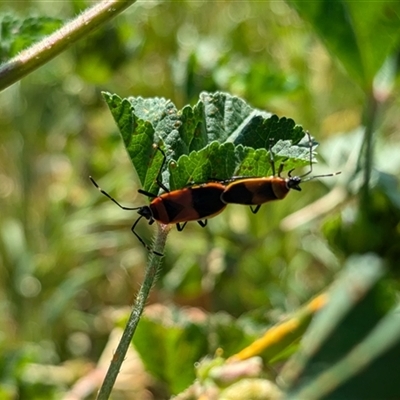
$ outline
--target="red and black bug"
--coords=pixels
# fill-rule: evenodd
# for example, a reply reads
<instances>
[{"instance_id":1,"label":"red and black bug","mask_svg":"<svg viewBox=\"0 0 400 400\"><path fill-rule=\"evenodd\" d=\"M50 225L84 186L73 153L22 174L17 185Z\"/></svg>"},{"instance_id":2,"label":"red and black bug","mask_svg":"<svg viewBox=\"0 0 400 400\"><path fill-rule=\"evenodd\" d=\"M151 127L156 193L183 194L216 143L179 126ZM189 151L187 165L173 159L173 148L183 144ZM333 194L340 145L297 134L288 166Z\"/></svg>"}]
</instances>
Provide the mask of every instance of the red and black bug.
<instances>
[{"instance_id":1,"label":"red and black bug","mask_svg":"<svg viewBox=\"0 0 400 400\"><path fill-rule=\"evenodd\" d=\"M293 169L288 172L288 177L284 178L281 176L284 166L283 162L279 167L277 175L276 173L275 164L272 151L270 148L270 161L273 175L268 177L234 177L226 181L222 181L226 186L221 198L224 203L231 204L235 204L250 205L250 208L255 215L263 204L270 201L284 199L291 189L301 191L300 184L313 179L317 178L333 176L340 174L339 172L323 175L318 175L303 179L307 176L312 173L312 142L311 137L307 131L310 149L310 170L302 176L291 176Z\"/></svg>"},{"instance_id":2,"label":"red and black bug","mask_svg":"<svg viewBox=\"0 0 400 400\"><path fill-rule=\"evenodd\" d=\"M178 190L170 191L161 181L160 176L166 162L166 155L158 146L157 148L164 156L156 181L159 187L165 191L165 193L158 195L139 189L138 192L151 198L152 199L149 205L138 207L124 207L106 192L99 187L92 177L89 178L95 186L99 189L101 193L107 197L124 210L136 210L140 216L134 223L131 228L132 232L144 246L155 254L162 256L162 254L156 252L149 247L137 233L135 229L140 220L144 218L148 220L150 225L156 221L165 225L172 224L176 224L178 231L182 231L188 221L196 221L204 228L207 223L207 219L217 215L228 205L220 199L225 187L222 183L214 182L189 186Z\"/></svg>"}]
</instances>

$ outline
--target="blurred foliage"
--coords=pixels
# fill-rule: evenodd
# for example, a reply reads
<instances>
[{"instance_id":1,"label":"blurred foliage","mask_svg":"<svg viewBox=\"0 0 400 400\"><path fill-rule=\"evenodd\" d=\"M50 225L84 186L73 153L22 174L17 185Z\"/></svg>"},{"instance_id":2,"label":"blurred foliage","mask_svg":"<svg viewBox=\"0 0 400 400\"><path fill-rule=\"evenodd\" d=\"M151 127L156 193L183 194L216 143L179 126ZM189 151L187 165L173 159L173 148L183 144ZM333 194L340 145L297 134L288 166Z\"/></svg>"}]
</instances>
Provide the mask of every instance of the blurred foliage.
<instances>
[{"instance_id":1,"label":"blurred foliage","mask_svg":"<svg viewBox=\"0 0 400 400\"><path fill-rule=\"evenodd\" d=\"M400 391L396 376L396 372L400 350L400 318L396 296L391 290L391 285L384 276L385 270L382 261L376 256L369 254L368 255L352 257L348 260L344 273L339 278L330 294L330 300L325 310L316 317L303 344L303 348L285 367L282 373L282 377L289 389L289 398L325 399L348 398L377 399L394 399L399 397Z\"/></svg>"},{"instance_id":2,"label":"blurred foliage","mask_svg":"<svg viewBox=\"0 0 400 400\"><path fill-rule=\"evenodd\" d=\"M397 52L400 44L400 34L398 27L400 8L400 3L388 1L360 3L343 0L332 2L306 2L299 0L288 0L289 4L293 5L302 17L310 22L333 56L337 57L352 77L366 90L371 90L374 78L388 57Z\"/></svg>"},{"instance_id":3,"label":"blurred foliage","mask_svg":"<svg viewBox=\"0 0 400 400\"><path fill-rule=\"evenodd\" d=\"M205 313L195 309L186 309L180 310L173 307L158 306L149 307L136 332L133 341L148 371L155 377L166 383L171 391L176 394L182 391L192 383L196 377L193 365L211 351L212 355L219 347L223 347L226 352L232 354L251 342L256 337L255 333L246 333L243 329L244 325L240 319L236 321L227 314L220 312L210 317Z\"/></svg>"},{"instance_id":4,"label":"blurred foliage","mask_svg":"<svg viewBox=\"0 0 400 400\"><path fill-rule=\"evenodd\" d=\"M243 98L249 105L291 119L311 132L320 144L318 150L324 162L315 166L315 174L343 171L341 176L305 184L301 193L291 193L284 201L264 205L256 216L246 207L230 206L204 229L189 223L184 232L171 231L162 270L150 301L204 309L211 316L203 323L211 325L223 310L225 316L208 336L193 321L189 323L199 347L191 350L196 354L213 354L221 344L227 357L265 330L329 285L346 260L352 265L354 253L375 252L391 271L398 269L400 140L398 58L398 7L395 2L381 1L365 7L365 3L336 2L336 8L306 9L311 3L297 1L235 2L139 2L127 11L0 95L0 305L0 398L60 399L77 378L88 374L99 359L116 321L115 310L132 303L143 274L147 253L128 231L136 214L128 215L100 196L88 179L89 175L101 180L101 186L124 204L143 205L146 199L136 193L140 185L100 91L116 92L121 98L133 96L170 98L179 110L187 104L195 105L201 91L224 91ZM2 2L0 12L12 21L24 21L34 15L44 18L68 20L91 4L82 0L48 3L25 0ZM368 203L358 201L363 179L362 156L364 121L372 83L380 107L374 126L375 171L372 175ZM162 398L183 388L181 381L155 373L162 383L153 384L147 398ZM173 349L187 344L187 331L176 330L173 337L153 324L151 333L173 344L163 362L174 362ZM302 212L302 223L289 230L283 222L308 205L312 215ZM371 298L398 289L397 283L383 278ZM132 394L126 386L117 383L116 392L124 399ZM137 229L148 240L153 229L144 223ZM333 355L343 344L327 341ZM358 320L362 321L370 308L362 306ZM145 365L155 365L159 360L146 360ZM354 24L341 23L350 15ZM145 330L136 339L145 341ZM392 318L387 308L381 313ZM92 394L99 383L94 379ZM299 14L288 5L295 4ZM38 365L47 368L42 374Z\"/></svg>"},{"instance_id":5,"label":"blurred foliage","mask_svg":"<svg viewBox=\"0 0 400 400\"><path fill-rule=\"evenodd\" d=\"M50 33L62 26L63 21L59 19L46 17L17 18L11 15L3 14L0 18L1 46L0 44L0 62L4 62L11 58L24 49L38 41Z\"/></svg>"}]
</instances>

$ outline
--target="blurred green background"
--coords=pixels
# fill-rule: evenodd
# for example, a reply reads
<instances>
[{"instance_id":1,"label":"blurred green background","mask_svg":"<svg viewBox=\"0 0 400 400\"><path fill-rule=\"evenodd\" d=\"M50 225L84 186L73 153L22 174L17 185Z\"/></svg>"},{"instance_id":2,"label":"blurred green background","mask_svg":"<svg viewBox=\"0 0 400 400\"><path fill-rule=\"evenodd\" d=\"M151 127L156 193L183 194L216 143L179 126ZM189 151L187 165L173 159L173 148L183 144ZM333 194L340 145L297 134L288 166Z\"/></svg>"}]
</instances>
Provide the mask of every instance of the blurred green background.
<instances>
[{"instance_id":1,"label":"blurred green background","mask_svg":"<svg viewBox=\"0 0 400 400\"><path fill-rule=\"evenodd\" d=\"M204 229L190 222L183 233L172 231L169 237L164 265L150 301L200 307L211 313L223 310L236 318L249 311L265 323L276 320L284 313L295 310L330 283L348 254L372 250L386 252L385 245L376 248L376 226L365 222L357 213L357 198L362 180L358 168L367 98L366 93L327 50L308 24L284 1L242 2L189 2L140 2L50 62L0 94L0 349L3 386L25 398L55 398L74 379L66 379L54 387L47 382L27 382L14 372L25 362L47 365L65 365L66 361L85 364L99 359L114 324L113 311L132 304L143 275L147 252L129 231L137 213L124 212L100 195L87 178L90 174L111 194L125 205L143 205L148 200L137 193L138 182L112 117L101 95L102 89L123 96L163 97L171 99L179 108L197 102L199 92L222 90L242 97L252 106L291 118L310 132L320 144L315 174L343 171L341 176L304 184L302 193L293 192L283 201L264 205L256 216L246 207L230 206ZM374 143L376 150L376 166L381 172L398 175L400 164L399 139L399 88L397 76L397 60L395 56L380 75L384 103L375 122L379 135ZM387 242L386 234L392 238L391 257L400 253L394 241L399 232L399 195L391 176L373 174L375 184L387 178L373 198L377 211L375 217L383 225L378 237ZM84 1L42 2L38 1L2 1L0 13L9 12L19 16L40 15L68 20L91 4ZM137 231L149 242L154 229L143 221ZM387 81L393 85L385 91Z\"/></svg>"}]
</instances>

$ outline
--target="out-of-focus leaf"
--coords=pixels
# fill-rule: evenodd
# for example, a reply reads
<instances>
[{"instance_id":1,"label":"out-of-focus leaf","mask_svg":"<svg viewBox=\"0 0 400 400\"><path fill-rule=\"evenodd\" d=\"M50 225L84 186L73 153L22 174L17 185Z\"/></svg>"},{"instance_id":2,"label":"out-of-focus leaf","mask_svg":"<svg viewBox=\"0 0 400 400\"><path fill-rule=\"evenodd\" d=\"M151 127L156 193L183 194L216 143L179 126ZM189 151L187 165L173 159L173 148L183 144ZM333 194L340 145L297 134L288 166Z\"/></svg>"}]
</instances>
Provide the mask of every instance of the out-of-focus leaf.
<instances>
[{"instance_id":1,"label":"out-of-focus leaf","mask_svg":"<svg viewBox=\"0 0 400 400\"><path fill-rule=\"evenodd\" d=\"M0 16L0 30L1 34L0 53L0 62L4 62L14 56L19 52L40 40L45 36L51 33L57 29L62 25L63 21L59 19L41 16L39 17L31 17L24 19L18 18L8 14Z\"/></svg>"},{"instance_id":2,"label":"out-of-focus leaf","mask_svg":"<svg viewBox=\"0 0 400 400\"><path fill-rule=\"evenodd\" d=\"M353 398L373 399L380 398L390 399L399 398L400 388L396 380L397 372L395 366L400 355L400 315L394 311L395 297L388 288L387 282L384 278L384 269L380 259L372 255L349 258L347 269L330 294L330 300L326 307L316 318L304 340L303 348L285 367L281 377L288 385L289 398L326 399Z\"/></svg>"},{"instance_id":3,"label":"out-of-focus leaf","mask_svg":"<svg viewBox=\"0 0 400 400\"><path fill-rule=\"evenodd\" d=\"M54 399L58 390L56 387L56 382L48 378L48 373L45 380L40 374L29 374L28 371L32 364L39 362L44 362L40 353L41 347L33 344L26 344L23 348L19 348L15 350L0 351L0 399L9 400L17 398L44 399Z\"/></svg>"},{"instance_id":4,"label":"out-of-focus leaf","mask_svg":"<svg viewBox=\"0 0 400 400\"><path fill-rule=\"evenodd\" d=\"M178 393L188 386L195 379L195 374L193 366L207 351L207 338L204 325L200 322L195 322L190 316L176 310L168 309L162 306L162 312L152 316L147 315L142 318L135 335L133 342L143 361L148 371L153 375L168 385L171 392Z\"/></svg>"},{"instance_id":5,"label":"out-of-focus leaf","mask_svg":"<svg viewBox=\"0 0 400 400\"><path fill-rule=\"evenodd\" d=\"M339 59L350 75L365 89L370 89L374 78L388 56L396 49L400 42L400 32L398 28L400 23L400 2L387 0L362 2L348 0L326 1L315 1L287 0L298 12L302 18L308 21L320 37L330 52Z\"/></svg>"},{"instance_id":6,"label":"out-of-focus leaf","mask_svg":"<svg viewBox=\"0 0 400 400\"><path fill-rule=\"evenodd\" d=\"M255 338L248 333L228 315L222 313L208 317L197 309L179 310L158 305L147 308L147 313L141 320L134 337L133 343L148 371L153 375L167 384L173 393L178 393L191 384L195 378L195 372L194 365L209 352L213 353L220 346L226 354L231 354ZM209 349L210 336L214 345L214 349Z\"/></svg>"},{"instance_id":7,"label":"out-of-focus leaf","mask_svg":"<svg viewBox=\"0 0 400 400\"><path fill-rule=\"evenodd\" d=\"M400 194L396 177L392 175L377 171L373 172L368 204L362 208L357 205L349 205L343 210L341 214L327 221L324 226L324 232L331 244L347 255L354 253L361 253L372 251L378 254L390 263L392 270L398 275L400 271L398 264L400 253L400 235L398 227L398 222L400 219ZM387 240L389 236L392 240Z\"/></svg>"},{"instance_id":8,"label":"out-of-focus leaf","mask_svg":"<svg viewBox=\"0 0 400 400\"><path fill-rule=\"evenodd\" d=\"M244 348L239 352L231 357L232 360L242 360L257 356L262 356L265 361L271 364L279 360L286 359L297 349L298 342L310 323L314 314L322 308L326 304L327 298L327 294L321 294L303 307L292 316L285 321L281 322L270 328L260 337L255 340L248 346Z\"/></svg>"}]
</instances>

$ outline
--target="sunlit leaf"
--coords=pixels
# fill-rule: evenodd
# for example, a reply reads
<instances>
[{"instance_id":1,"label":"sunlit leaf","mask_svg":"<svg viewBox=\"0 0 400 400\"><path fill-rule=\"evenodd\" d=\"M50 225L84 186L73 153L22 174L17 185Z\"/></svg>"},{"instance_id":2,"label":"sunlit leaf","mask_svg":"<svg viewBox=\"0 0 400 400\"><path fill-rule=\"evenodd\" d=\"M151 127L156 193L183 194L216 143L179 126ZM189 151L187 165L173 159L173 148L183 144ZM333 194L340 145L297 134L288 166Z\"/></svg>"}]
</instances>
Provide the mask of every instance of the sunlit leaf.
<instances>
[{"instance_id":1,"label":"sunlit leaf","mask_svg":"<svg viewBox=\"0 0 400 400\"><path fill-rule=\"evenodd\" d=\"M170 190L179 189L194 183L203 183L213 180L222 180L237 176L267 176L273 173L272 163L277 166L284 162L286 169L291 169L308 164L310 156L310 144L307 138L302 140L305 134L302 127L289 118L282 118L252 108L240 98L223 93L202 93L197 104L193 106L186 105L180 112L172 102L161 98L145 99L140 97L123 99L114 94L103 93L121 133L125 146L138 174L144 189L154 193L158 192L156 181L163 157L154 147L154 143L164 149L167 161L162 172L162 181ZM268 153L272 149L273 157Z\"/></svg>"}]
</instances>

